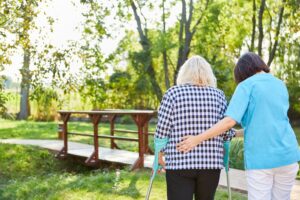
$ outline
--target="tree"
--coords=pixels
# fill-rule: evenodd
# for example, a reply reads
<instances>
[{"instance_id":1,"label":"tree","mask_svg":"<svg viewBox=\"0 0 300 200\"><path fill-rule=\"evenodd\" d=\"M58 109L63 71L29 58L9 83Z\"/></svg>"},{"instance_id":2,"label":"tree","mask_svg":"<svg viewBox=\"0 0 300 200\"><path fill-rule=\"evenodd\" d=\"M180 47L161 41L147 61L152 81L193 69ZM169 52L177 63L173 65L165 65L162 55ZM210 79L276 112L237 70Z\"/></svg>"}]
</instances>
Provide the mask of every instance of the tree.
<instances>
[{"instance_id":1,"label":"tree","mask_svg":"<svg viewBox=\"0 0 300 200\"><path fill-rule=\"evenodd\" d=\"M299 8L300 10L300 4L296 1L288 1L285 7L286 14L283 18L282 26L289 31L285 31L279 35L280 42L278 44L278 51L277 55L273 61L277 64L273 66L274 73L287 83L286 84L289 92L289 98L290 104L289 115L291 119L299 119L300 115L300 81L300 38L299 34L300 30L300 23L299 19L300 15Z\"/></svg>"},{"instance_id":2,"label":"tree","mask_svg":"<svg viewBox=\"0 0 300 200\"><path fill-rule=\"evenodd\" d=\"M130 84L119 81L115 82L113 87L108 89L116 91L124 84L130 88L129 94L124 96L132 98L136 94L142 94L139 98L151 99L154 94L158 103L163 92L176 83L176 77L179 69L190 55L198 54L204 57L212 66L218 80L218 87L224 90L227 96L231 96L235 85L232 75L232 70L236 60L246 49L256 52L266 58L268 64L278 65L281 57L281 49L289 42L283 38L295 37L292 35L286 36L286 33L290 32L292 27L288 24L297 20L297 18L290 19L297 11L297 1L278 1L260 0L244 1L236 0L232 1L186 0L177 1L173 0L150 1L138 0L127 0L105 5L110 11L109 15L114 16L123 29L133 21L136 25L134 30L132 26L126 30L126 36L121 40L119 48L111 56L111 60L114 66L125 60L127 68L119 71L130 74ZM168 24L174 9L179 7L181 8L176 15L178 21ZM298 58L293 41L290 56L284 55L285 59ZM141 103L126 101L140 106L156 105L156 103ZM147 94L138 88L146 88L151 92ZM148 14L152 12L159 13L159 17ZM276 54L279 48L280 54ZM111 35L107 33L103 35Z\"/></svg>"},{"instance_id":3,"label":"tree","mask_svg":"<svg viewBox=\"0 0 300 200\"><path fill-rule=\"evenodd\" d=\"M20 111L18 115L18 119L27 119L30 114L30 91L33 90L35 94L39 91L39 87L43 86L45 81L51 79L51 85L56 88L63 85L66 92L72 86L71 81L71 77L69 75L69 62L70 52L72 48L65 50L57 49L52 45L45 42L47 37L52 31L53 19L45 13L41 13L40 5L47 6L47 1L35 0L24 0L20 1L16 0L7 0L2 5L7 21L0 31L3 40L2 47L6 50L4 55L2 57L7 58L6 62L2 59L0 54L0 61L2 65L12 64L9 59L14 53L23 54L23 64L20 70L21 78L21 90L20 94L21 98L20 103ZM47 18L49 27L38 27L36 24L36 18L44 14ZM31 35L34 32L38 32L40 38L34 41ZM17 38L11 42L8 38ZM40 46L44 46L42 50L40 50Z\"/></svg>"},{"instance_id":4,"label":"tree","mask_svg":"<svg viewBox=\"0 0 300 200\"><path fill-rule=\"evenodd\" d=\"M6 100L7 102L7 97L4 92L4 77L2 76L0 76L0 115L3 115L6 111L7 110L5 106ZM4 2L2 1L0 1L0 35L2 36L6 34L3 31L2 27L4 27L8 21L8 19L6 15L8 11L9 10L4 9ZM0 72L3 70L4 66L2 66L6 63L9 63L9 61L7 58L5 53L6 47L1 41L0 43Z\"/></svg>"},{"instance_id":5,"label":"tree","mask_svg":"<svg viewBox=\"0 0 300 200\"><path fill-rule=\"evenodd\" d=\"M7 23L2 28L6 30L5 33L15 35L17 39L16 39L14 44L8 46L13 49L21 48L23 52L23 66L20 71L22 77L21 84L21 91L20 112L18 118L21 119L26 119L30 115L29 96L29 92L31 79L30 66L31 54L30 31L32 29L35 27L33 20L37 15L36 7L37 7L39 1L35 0L20 1L8 0L3 3L2 5L6 13L6 16L9 16L9 23ZM3 37L6 38L6 34L3 35Z\"/></svg>"},{"instance_id":6,"label":"tree","mask_svg":"<svg viewBox=\"0 0 300 200\"><path fill-rule=\"evenodd\" d=\"M145 22L144 28L142 25L141 19L137 9L136 3L132 0L130 0L130 5L134 14L134 17L137 25L137 29L139 34L140 39L140 43L143 49L144 50L138 54L140 55L136 55L136 59L140 62L145 65L145 73L150 77L150 81L152 85L154 91L156 95L158 100L162 100L162 91L158 83L156 78L156 74L154 69L153 64L151 53L151 43L148 37L147 32L147 25L146 18L144 18ZM137 4L139 3L138 1Z\"/></svg>"},{"instance_id":7,"label":"tree","mask_svg":"<svg viewBox=\"0 0 300 200\"><path fill-rule=\"evenodd\" d=\"M92 104L92 109L97 110L104 109L107 104L107 88L107 84L104 79L105 79L105 71L110 62L111 57L105 58L102 52L101 43L104 37L109 37L105 25L103 21L110 13L108 9L106 9L100 4L94 1L80 1L88 7L87 12L83 13L85 19L83 35L81 43L76 44L80 47L77 53L82 61L83 65L81 68L82 81L81 79L79 86L79 91L81 95L83 100Z\"/></svg>"},{"instance_id":8,"label":"tree","mask_svg":"<svg viewBox=\"0 0 300 200\"><path fill-rule=\"evenodd\" d=\"M168 88L170 87L169 73L168 60L168 59L166 43L167 43L166 38L166 15L165 0L162 0L162 11L163 9L162 16L163 27L162 30L163 52L162 50L163 58L163 65L164 69L165 87Z\"/></svg>"},{"instance_id":9,"label":"tree","mask_svg":"<svg viewBox=\"0 0 300 200\"><path fill-rule=\"evenodd\" d=\"M195 2L192 0L190 0L188 4L185 0L181 1L182 10L180 14L179 28L178 35L178 47L177 64L174 70L171 74L173 74L173 83L176 84L176 77L179 69L188 57L190 50L190 46L194 35L198 29L197 29L202 20L205 15L205 12L209 5L209 0L203 1L199 1ZM147 8L151 10L155 4L150 1L134 1L132 0L128 2L134 16L135 21L137 25L137 31L139 35L141 45L143 50L137 58L142 58L146 71L150 78L151 83L154 91L158 99L161 100L162 95L162 91L161 86L158 82L158 75L155 69L153 61L153 50L155 45L151 39L149 33L149 29L147 26L147 19L143 13L143 8ZM168 16L166 13L166 1L163 0L159 8L162 10L162 40L159 41L163 44L162 52L163 62L164 81L166 88L170 87L169 72L168 62L170 57L167 51L168 49L166 45L168 43L172 43L171 38L165 36L169 33L166 29L166 16ZM170 4L174 6L176 3L176 1L169 1L169 5ZM123 5L118 7L124 7ZM197 7L195 10L195 6Z\"/></svg>"},{"instance_id":10,"label":"tree","mask_svg":"<svg viewBox=\"0 0 300 200\"><path fill-rule=\"evenodd\" d=\"M176 84L176 78L180 68L187 59L191 50L191 47L190 47L192 39L196 32L199 25L202 21L209 4L210 0L206 0L205 2L200 1L199 3L200 5L198 9L198 15L195 20L194 25L192 24L193 20L193 15L195 15L195 3L191 0L190 1L188 5L187 4L185 0L181 0L182 6L182 8L180 24L180 28L178 38L179 46L178 50L178 54L177 65L174 74L174 84ZM188 12L187 11L187 6L189 7ZM204 4L203 6L200 4Z\"/></svg>"},{"instance_id":11,"label":"tree","mask_svg":"<svg viewBox=\"0 0 300 200\"><path fill-rule=\"evenodd\" d=\"M267 64L270 66L274 60L278 45L279 41L279 37L282 29L282 23L284 18L284 14L285 8L287 4L285 0L280 1L279 3L271 1L261 0L258 13L258 25L256 22L256 0L253 0L252 15L252 29L251 44L249 50L253 52L256 48L259 56L263 56L264 52L268 52L268 57ZM257 47L255 47L256 34L255 34L257 27L258 29ZM267 48L262 46L267 44L270 46ZM268 38L266 39L266 34Z\"/></svg>"},{"instance_id":12,"label":"tree","mask_svg":"<svg viewBox=\"0 0 300 200\"><path fill-rule=\"evenodd\" d=\"M233 78L233 68L235 64L235 58L239 57L245 43L245 39L251 32L247 22L251 20L250 16L247 16L248 8L246 2L239 4L233 1L219 1L211 3L207 10L207 16L203 19L203 23L201 24L197 33L196 32L192 42L193 54L197 54L203 56L211 65L217 79L218 87L223 90L228 98L232 95L235 85ZM242 14L244 20L240 20Z\"/></svg>"}]
</instances>

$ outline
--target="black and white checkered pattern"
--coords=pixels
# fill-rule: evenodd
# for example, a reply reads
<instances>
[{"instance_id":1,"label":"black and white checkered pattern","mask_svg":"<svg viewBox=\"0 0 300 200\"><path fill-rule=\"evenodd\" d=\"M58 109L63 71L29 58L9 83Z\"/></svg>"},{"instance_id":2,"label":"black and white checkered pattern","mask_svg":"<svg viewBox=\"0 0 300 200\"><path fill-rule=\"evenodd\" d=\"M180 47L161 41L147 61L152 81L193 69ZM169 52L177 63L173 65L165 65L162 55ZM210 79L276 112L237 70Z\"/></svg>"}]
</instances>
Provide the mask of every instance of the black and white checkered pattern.
<instances>
[{"instance_id":1,"label":"black and white checkered pattern","mask_svg":"<svg viewBox=\"0 0 300 200\"><path fill-rule=\"evenodd\" d=\"M169 142L164 149L166 162L166 169L174 170L181 169L219 169L223 168L223 140L231 139L234 135L233 131L229 131L221 135L203 142L188 153L181 153L176 150L176 144L180 142L182 137L188 135L198 135L215 124L224 117L227 106L227 102L224 93L220 90L216 88L205 86L199 86L188 84L176 86L169 89L164 96L158 112L158 123L156 129L155 137L160 138L169 137Z\"/></svg>"}]
</instances>

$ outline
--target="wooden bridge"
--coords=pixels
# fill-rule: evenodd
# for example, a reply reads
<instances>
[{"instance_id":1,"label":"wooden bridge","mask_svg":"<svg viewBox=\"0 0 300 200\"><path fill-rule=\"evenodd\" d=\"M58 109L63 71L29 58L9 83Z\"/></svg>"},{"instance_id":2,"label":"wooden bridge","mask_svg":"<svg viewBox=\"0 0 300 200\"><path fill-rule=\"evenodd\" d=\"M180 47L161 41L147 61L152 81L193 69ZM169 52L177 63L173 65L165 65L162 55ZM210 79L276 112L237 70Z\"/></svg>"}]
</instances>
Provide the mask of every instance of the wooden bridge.
<instances>
[{"instance_id":1,"label":"wooden bridge","mask_svg":"<svg viewBox=\"0 0 300 200\"><path fill-rule=\"evenodd\" d=\"M132 166L132 170L133 169L144 167L145 154L154 154L149 147L149 142L148 123L151 118L156 114L156 111L150 110L102 110L100 111L57 111L60 113L63 123L61 129L63 141L63 146L57 155L58 158L62 158L67 156L70 152L68 140L68 135L76 135L92 137L93 139L93 150L90 154L85 162L88 165L96 165L99 160L99 156L101 157L107 155L109 151L111 153L118 158L122 158L126 151L118 150L119 148L115 141L116 140L131 141L138 142L138 156ZM73 114L88 115L92 122L93 130L93 134L86 134L80 133L68 132L68 124L70 117ZM121 115L130 115L134 121L137 127L137 131L115 129L115 123L116 117ZM98 132L101 116L108 116L110 124L110 135L99 135ZM111 149L107 149L99 148L99 138L106 139L110 139L110 145ZM115 136L114 133L116 132L136 133L138 137L136 138ZM133 159L134 152L127 152L126 157ZM85 156L90 151L85 151Z\"/></svg>"}]
</instances>

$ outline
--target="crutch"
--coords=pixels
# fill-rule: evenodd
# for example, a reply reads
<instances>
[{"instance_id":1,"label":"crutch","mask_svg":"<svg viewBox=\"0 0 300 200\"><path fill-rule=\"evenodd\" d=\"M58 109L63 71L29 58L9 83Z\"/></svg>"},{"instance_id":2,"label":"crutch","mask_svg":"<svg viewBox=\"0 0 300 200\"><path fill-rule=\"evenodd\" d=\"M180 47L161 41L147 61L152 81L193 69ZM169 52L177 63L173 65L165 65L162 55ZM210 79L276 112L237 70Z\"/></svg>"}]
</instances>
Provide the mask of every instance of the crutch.
<instances>
[{"instance_id":1,"label":"crutch","mask_svg":"<svg viewBox=\"0 0 300 200\"><path fill-rule=\"evenodd\" d=\"M149 200L150 195L153 183L155 176L158 170L153 170L153 171L150 181L147 191L146 197L145 200Z\"/></svg>"},{"instance_id":2,"label":"crutch","mask_svg":"<svg viewBox=\"0 0 300 200\"><path fill-rule=\"evenodd\" d=\"M225 168L227 183L228 199L230 200L232 199L231 192L230 182L229 171L229 159L230 145L230 141L224 141L224 149L225 151L223 160Z\"/></svg>"},{"instance_id":3,"label":"crutch","mask_svg":"<svg viewBox=\"0 0 300 200\"><path fill-rule=\"evenodd\" d=\"M168 142L168 138L158 139L160 138L156 138L155 137L154 142L155 149L154 158L153 166L152 171L153 169L149 185L147 190L147 194L146 195L145 200L149 200L150 195L154 179L155 179L156 174L158 170L162 168L163 167L159 165L158 160L158 156L160 151L165 147Z\"/></svg>"}]
</instances>

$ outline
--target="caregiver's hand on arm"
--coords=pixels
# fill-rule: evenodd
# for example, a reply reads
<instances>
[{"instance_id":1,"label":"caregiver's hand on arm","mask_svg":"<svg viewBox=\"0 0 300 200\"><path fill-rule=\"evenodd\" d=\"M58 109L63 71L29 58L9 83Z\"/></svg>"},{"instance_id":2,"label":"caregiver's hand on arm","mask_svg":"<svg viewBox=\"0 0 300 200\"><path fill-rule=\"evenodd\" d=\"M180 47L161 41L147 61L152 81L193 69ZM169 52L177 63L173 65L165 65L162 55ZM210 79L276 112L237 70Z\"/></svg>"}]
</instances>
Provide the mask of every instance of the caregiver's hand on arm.
<instances>
[{"instance_id":1,"label":"caregiver's hand on arm","mask_svg":"<svg viewBox=\"0 0 300 200\"><path fill-rule=\"evenodd\" d=\"M178 143L177 146L177 150L181 152L187 153L199 144L204 141L219 135L233 127L236 123L236 121L229 117L226 117L220 121L216 124L201 134L194 136L188 135L190 136L185 136L182 138L182 142Z\"/></svg>"}]
</instances>

